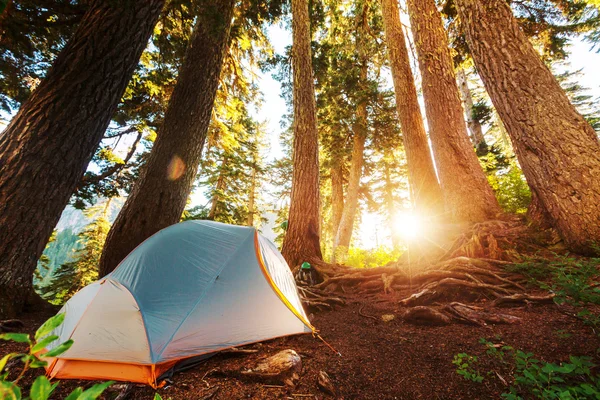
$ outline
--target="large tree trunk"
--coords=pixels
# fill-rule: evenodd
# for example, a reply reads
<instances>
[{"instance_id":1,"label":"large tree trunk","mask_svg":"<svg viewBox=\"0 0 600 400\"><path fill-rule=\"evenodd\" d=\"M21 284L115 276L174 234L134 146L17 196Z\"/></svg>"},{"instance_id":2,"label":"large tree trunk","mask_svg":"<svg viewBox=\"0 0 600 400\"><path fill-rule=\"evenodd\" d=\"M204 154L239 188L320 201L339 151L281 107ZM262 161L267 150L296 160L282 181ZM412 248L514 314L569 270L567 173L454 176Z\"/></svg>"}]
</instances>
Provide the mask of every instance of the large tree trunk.
<instances>
[{"instance_id":1,"label":"large tree trunk","mask_svg":"<svg viewBox=\"0 0 600 400\"><path fill-rule=\"evenodd\" d=\"M500 212L499 206L470 142L463 117L462 107L448 45L448 38L443 26L441 16L433 0L408 0L407 4L417 51L427 118L433 150L447 211L451 219L460 222L472 222L481 221L496 217Z\"/></svg>"},{"instance_id":2,"label":"large tree trunk","mask_svg":"<svg viewBox=\"0 0 600 400\"><path fill-rule=\"evenodd\" d=\"M393 189L391 177L390 164L389 159L391 158L386 154L383 159L384 167L384 197L385 205L387 213L387 219L388 225L390 229L391 235L391 239L393 247L396 248L400 245L398 235L396 229L396 208L394 200Z\"/></svg>"},{"instance_id":3,"label":"large tree trunk","mask_svg":"<svg viewBox=\"0 0 600 400\"><path fill-rule=\"evenodd\" d=\"M458 0L457 5L474 59L485 86L511 138L515 151L528 182L552 220L552 224L559 232L571 250L586 254L597 254L600 240L600 144L594 130L575 109L558 83L521 30L507 3L499 0Z\"/></svg>"},{"instance_id":4,"label":"large tree trunk","mask_svg":"<svg viewBox=\"0 0 600 400\"><path fill-rule=\"evenodd\" d=\"M411 198L413 205L421 214L430 215L437 215L442 213L444 209L442 193L437 179L419 104L408 52L400 20L397 0L381 0L386 41L395 90L396 102L407 160Z\"/></svg>"},{"instance_id":5,"label":"large tree trunk","mask_svg":"<svg viewBox=\"0 0 600 400\"><path fill-rule=\"evenodd\" d=\"M147 163L112 227L107 239L100 264L100 276L108 274L140 243L158 231L179 221L194 181L210 121L222 64L228 41L235 0L208 1L204 0L197 5L199 12L191 39L162 125L159 131Z\"/></svg>"},{"instance_id":6,"label":"large tree trunk","mask_svg":"<svg viewBox=\"0 0 600 400\"><path fill-rule=\"evenodd\" d=\"M74 35L59 55L43 81L22 106L7 128L0 135L0 317L14 315L21 310L32 287L32 276L47 241L100 142L160 14L164 0L145 0L122 2L98 0L91 4Z\"/></svg>"},{"instance_id":7,"label":"large tree trunk","mask_svg":"<svg viewBox=\"0 0 600 400\"><path fill-rule=\"evenodd\" d=\"M362 169L364 161L364 150L366 138L366 130L367 116L366 103L363 103L358 106L357 113L357 122L354 128L353 148L352 150L351 163L346 196L342 213L337 231L335 235L334 246L334 253L339 246L347 249L350 244L354 226L354 222L358 206L358 198L360 186L360 180L362 176Z\"/></svg>"},{"instance_id":8,"label":"large tree trunk","mask_svg":"<svg viewBox=\"0 0 600 400\"><path fill-rule=\"evenodd\" d=\"M288 227L282 247L282 253L291 268L306 260L313 259L322 259L320 246L319 193L319 177L318 140L314 86L310 45L311 41L308 0L292 0L292 21L293 41L292 56L294 118L293 127L294 131L292 189L288 222Z\"/></svg>"},{"instance_id":9,"label":"large tree trunk","mask_svg":"<svg viewBox=\"0 0 600 400\"><path fill-rule=\"evenodd\" d=\"M466 73L463 68L458 68L457 75L458 86L460 91L463 104L464 112L468 127L471 134L470 136L473 144L476 149L483 148L486 146L485 140L480 122L473 117L473 108L474 110L472 95L468 85Z\"/></svg>"},{"instance_id":10,"label":"large tree trunk","mask_svg":"<svg viewBox=\"0 0 600 400\"><path fill-rule=\"evenodd\" d=\"M342 162L341 157L338 157L332 161L331 174L331 186L332 194L331 198L332 210L332 249L335 250L335 239L340 223L344 207L343 178ZM334 254L334 261L335 259L335 252Z\"/></svg>"},{"instance_id":11,"label":"large tree trunk","mask_svg":"<svg viewBox=\"0 0 600 400\"><path fill-rule=\"evenodd\" d=\"M349 248L353 231L355 218L358 206L358 198L364 160L364 150L367 133L367 100L363 95L359 100L356 112L356 121L353 127L353 145L349 177L346 197L341 219L334 241L334 255L339 247L343 247L345 251ZM362 12L357 17L356 42L356 49L360 65L359 80L359 84L366 89L368 76L368 57L366 51L366 37L368 28L367 15L368 9L366 4L363 4Z\"/></svg>"}]
</instances>

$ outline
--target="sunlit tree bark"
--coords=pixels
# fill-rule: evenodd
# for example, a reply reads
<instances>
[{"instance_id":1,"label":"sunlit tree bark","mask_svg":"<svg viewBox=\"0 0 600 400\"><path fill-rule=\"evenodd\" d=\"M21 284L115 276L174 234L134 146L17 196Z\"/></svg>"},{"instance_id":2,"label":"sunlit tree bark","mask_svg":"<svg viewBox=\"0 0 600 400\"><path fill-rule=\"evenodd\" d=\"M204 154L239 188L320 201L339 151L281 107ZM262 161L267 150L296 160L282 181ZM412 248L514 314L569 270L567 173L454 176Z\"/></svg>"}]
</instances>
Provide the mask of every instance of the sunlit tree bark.
<instances>
[{"instance_id":1,"label":"sunlit tree bark","mask_svg":"<svg viewBox=\"0 0 600 400\"><path fill-rule=\"evenodd\" d=\"M482 127L479 121L476 120L473 116L473 112L474 106L471 91L470 91L466 74L463 68L459 68L457 71L457 77L458 85L461 95L465 117L471 135L470 136L473 144L477 149L486 145Z\"/></svg>"},{"instance_id":2,"label":"sunlit tree bark","mask_svg":"<svg viewBox=\"0 0 600 400\"><path fill-rule=\"evenodd\" d=\"M499 114L510 136L522 169L532 190L571 250L587 254L597 254L600 241L600 155L600 144L595 131L575 109L558 83L521 30L507 2L499 0L457 0L459 14L476 66L495 107Z\"/></svg>"},{"instance_id":3,"label":"sunlit tree bark","mask_svg":"<svg viewBox=\"0 0 600 400\"><path fill-rule=\"evenodd\" d=\"M288 222L288 227L282 247L282 253L291 268L295 268L301 262L315 258L322 259L320 246L319 189L319 173L318 140L314 83L312 70L310 25L308 9L308 0L292 0L292 22L293 40L292 55L294 116L293 127L294 131L292 189Z\"/></svg>"},{"instance_id":4,"label":"sunlit tree bark","mask_svg":"<svg viewBox=\"0 0 600 400\"><path fill-rule=\"evenodd\" d=\"M431 214L436 215L443 212L443 196L436 175L429 145L421 113L404 34L401 25L397 0L381 0L387 50L393 78L398 114L402 131L403 141L406 154L409 173L409 181L413 206L421 213L427 215Z\"/></svg>"},{"instance_id":5,"label":"sunlit tree bark","mask_svg":"<svg viewBox=\"0 0 600 400\"><path fill-rule=\"evenodd\" d=\"M462 107L448 45L448 38L442 22L441 16L433 0L408 0L407 4L422 78L422 87L427 119L433 151L447 210L451 219L460 222L474 222L494 218L500 213L500 208L470 142L464 120Z\"/></svg>"}]
</instances>

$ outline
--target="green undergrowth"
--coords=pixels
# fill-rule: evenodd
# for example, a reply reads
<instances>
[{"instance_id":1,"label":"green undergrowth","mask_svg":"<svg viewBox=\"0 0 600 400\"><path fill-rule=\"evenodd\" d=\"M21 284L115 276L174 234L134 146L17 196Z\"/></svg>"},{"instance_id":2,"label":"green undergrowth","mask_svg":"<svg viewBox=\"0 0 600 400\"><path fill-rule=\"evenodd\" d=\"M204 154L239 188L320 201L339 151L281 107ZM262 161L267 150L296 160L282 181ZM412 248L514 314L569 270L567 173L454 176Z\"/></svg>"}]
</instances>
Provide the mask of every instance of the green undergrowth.
<instances>
[{"instance_id":1,"label":"green undergrowth","mask_svg":"<svg viewBox=\"0 0 600 400\"><path fill-rule=\"evenodd\" d=\"M355 247L349 247L347 255L343 258L343 263L348 266L356 268L373 268L386 265L387 264L398 260L402 254L402 250L398 248L392 249L386 246L381 246L371 249L363 249ZM341 258L336 257L336 261Z\"/></svg>"},{"instance_id":2,"label":"green undergrowth","mask_svg":"<svg viewBox=\"0 0 600 400\"><path fill-rule=\"evenodd\" d=\"M505 267L509 271L519 273L529 278L531 284L555 294L554 301L560 305L566 304L577 308L577 316L594 329L596 333L600 334L600 314L597 306L600 306L600 258L585 258L566 255L557 257L551 260L537 259L531 259Z\"/></svg>"},{"instance_id":3,"label":"green undergrowth","mask_svg":"<svg viewBox=\"0 0 600 400\"><path fill-rule=\"evenodd\" d=\"M555 363L539 359L532 353L522 351L502 342L500 336L493 339L480 338L480 342L485 348L485 355L479 356L463 353L456 354L452 363L456 366L456 373L466 380L476 383L480 383L490 380L499 380L507 388L502 397L509 400L526 399L600 399L600 377L597 368L591 357L570 355L567 361ZM552 260L533 258L505 267L509 271L527 276L531 284L555 294L554 302L559 305L568 305L575 308L578 317L586 324L592 327L595 333L600 333L600 315L598 311L600 303L600 282L599 275L600 259L558 255ZM552 333L559 339L567 339L572 334L564 330L558 330Z\"/></svg>"},{"instance_id":4,"label":"green undergrowth","mask_svg":"<svg viewBox=\"0 0 600 400\"><path fill-rule=\"evenodd\" d=\"M527 399L559 399L563 400L580 399L600 399L600 378L591 357L583 356L570 356L568 361L557 363L547 362L536 358L533 353L528 353L505 344L497 337L494 341L483 338L479 341L486 349L485 354L479 358L473 355L462 353L455 355L453 362L456 367L456 373L466 380L476 383L481 383L485 381L499 381L507 387L501 398L512 400Z\"/></svg>"}]
</instances>

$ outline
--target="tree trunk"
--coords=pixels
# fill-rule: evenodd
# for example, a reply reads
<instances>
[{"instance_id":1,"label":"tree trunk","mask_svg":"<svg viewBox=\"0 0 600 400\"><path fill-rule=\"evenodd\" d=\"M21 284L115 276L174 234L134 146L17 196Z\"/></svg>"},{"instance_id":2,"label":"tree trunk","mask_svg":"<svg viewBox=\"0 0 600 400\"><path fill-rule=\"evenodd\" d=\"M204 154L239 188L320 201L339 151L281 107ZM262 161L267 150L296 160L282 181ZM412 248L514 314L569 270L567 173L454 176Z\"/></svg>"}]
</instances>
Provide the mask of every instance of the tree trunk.
<instances>
[{"instance_id":1,"label":"tree trunk","mask_svg":"<svg viewBox=\"0 0 600 400\"><path fill-rule=\"evenodd\" d=\"M211 207L208 214L207 218L210 220L214 220L216 216L220 200L220 194L225 188L225 169L228 163L228 157L224 156L222 160L220 169L215 188L215 192L211 200Z\"/></svg>"},{"instance_id":2,"label":"tree trunk","mask_svg":"<svg viewBox=\"0 0 600 400\"><path fill-rule=\"evenodd\" d=\"M338 157L333 160L333 164L331 168L331 179L332 195L331 199L332 207L332 249L335 250L335 240L341 219L344 207L343 178L342 160ZM335 259L335 253L334 255L334 261Z\"/></svg>"},{"instance_id":3,"label":"tree trunk","mask_svg":"<svg viewBox=\"0 0 600 400\"><path fill-rule=\"evenodd\" d=\"M527 216L532 223L539 229L547 229L552 227L552 219L541 203L538 197L532 189L531 196L531 202L527 211Z\"/></svg>"},{"instance_id":4,"label":"tree trunk","mask_svg":"<svg viewBox=\"0 0 600 400\"><path fill-rule=\"evenodd\" d=\"M466 74L463 68L458 68L457 75L458 86L460 91L463 104L464 112L468 127L471 134L470 136L473 144L476 149L487 146L486 144L481 124L473 116L473 101L471 92L469 88Z\"/></svg>"},{"instance_id":5,"label":"tree trunk","mask_svg":"<svg viewBox=\"0 0 600 400\"><path fill-rule=\"evenodd\" d=\"M257 178L256 161L257 163L256 155L254 155L254 159L252 169L251 184L249 196L248 210L247 223L248 226L254 226L255 204L255 200L256 182Z\"/></svg>"},{"instance_id":6,"label":"tree trunk","mask_svg":"<svg viewBox=\"0 0 600 400\"><path fill-rule=\"evenodd\" d=\"M575 109L558 83L521 30L507 3L499 0L458 0L457 5L475 62L486 88L510 136L521 166L529 184L552 219L552 225L556 228L571 250L585 254L597 254L600 237L600 144L594 130Z\"/></svg>"},{"instance_id":7,"label":"tree trunk","mask_svg":"<svg viewBox=\"0 0 600 400\"><path fill-rule=\"evenodd\" d=\"M179 221L194 181L210 121L222 64L228 41L234 6L234 0L209 1L203 0L197 5L199 12L191 39L172 95L162 124L147 163L112 227L107 239L100 263L100 277L108 274L139 244L158 231Z\"/></svg>"},{"instance_id":8,"label":"tree trunk","mask_svg":"<svg viewBox=\"0 0 600 400\"><path fill-rule=\"evenodd\" d=\"M430 215L437 215L442 213L444 209L442 192L437 179L419 104L408 52L400 20L397 0L381 0L386 41L395 90L397 110L402 130L403 140L407 161L412 204L421 214Z\"/></svg>"},{"instance_id":9,"label":"tree trunk","mask_svg":"<svg viewBox=\"0 0 600 400\"><path fill-rule=\"evenodd\" d=\"M292 20L293 42L292 55L294 118L293 127L294 131L292 189L288 222L288 227L282 247L282 253L291 268L295 268L301 262L311 259L322 259L320 246L319 223L319 177L318 140L313 72L312 72L310 24L308 9L308 0L292 0Z\"/></svg>"},{"instance_id":10,"label":"tree trunk","mask_svg":"<svg viewBox=\"0 0 600 400\"><path fill-rule=\"evenodd\" d=\"M344 248L346 252L350 245L353 231L355 218L358 206L358 198L364 160L364 150L367 133L367 99L362 95L357 106L356 115L356 121L353 127L353 145L350 170L346 197L341 219L334 241L334 255L339 246ZM356 49L360 63L359 84L365 89L367 85L368 75L368 56L366 52L366 38L368 27L367 16L368 8L366 4L363 4L362 12L357 17L356 44ZM361 91L366 93L366 89Z\"/></svg>"},{"instance_id":11,"label":"tree trunk","mask_svg":"<svg viewBox=\"0 0 600 400\"><path fill-rule=\"evenodd\" d=\"M348 248L350 244L354 226L354 222L358 206L358 198L360 186L360 180L362 176L362 170L364 159L364 151L366 136L366 120L367 116L366 103L365 101L358 106L357 113L357 122L354 128L353 148L352 151L350 171L346 196L342 213L337 231L335 235L334 246L334 253L338 247Z\"/></svg>"},{"instance_id":12,"label":"tree trunk","mask_svg":"<svg viewBox=\"0 0 600 400\"><path fill-rule=\"evenodd\" d=\"M59 55L43 81L22 106L7 128L0 135L0 261L0 317L14 315L22 310L32 285L32 276L46 243L99 144L160 14L164 0L154 0L119 2L98 0L91 4L73 36Z\"/></svg>"},{"instance_id":13,"label":"tree trunk","mask_svg":"<svg viewBox=\"0 0 600 400\"><path fill-rule=\"evenodd\" d=\"M439 13L433 0L408 0L407 4L421 72L423 93L432 146L446 206L446 210L452 220L463 222L476 222L496 217L500 212L499 206L471 144L467 132L448 44L448 39Z\"/></svg>"},{"instance_id":14,"label":"tree trunk","mask_svg":"<svg viewBox=\"0 0 600 400\"><path fill-rule=\"evenodd\" d=\"M390 229L391 235L392 244L395 249L399 246L399 242L398 237L395 226L396 226L396 208L394 202L393 188L392 184L390 168L390 164L388 156L386 155L383 160L384 164L384 180L385 178L384 197L385 205L387 212L388 216L388 224Z\"/></svg>"}]
</instances>

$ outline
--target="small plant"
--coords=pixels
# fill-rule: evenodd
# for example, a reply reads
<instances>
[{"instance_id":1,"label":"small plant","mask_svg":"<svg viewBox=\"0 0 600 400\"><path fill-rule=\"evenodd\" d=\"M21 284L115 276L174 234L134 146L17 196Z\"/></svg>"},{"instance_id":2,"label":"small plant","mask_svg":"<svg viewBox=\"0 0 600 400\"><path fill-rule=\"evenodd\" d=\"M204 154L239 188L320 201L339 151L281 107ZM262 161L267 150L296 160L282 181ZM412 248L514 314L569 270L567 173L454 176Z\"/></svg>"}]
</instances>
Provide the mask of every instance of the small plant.
<instances>
[{"instance_id":1,"label":"small plant","mask_svg":"<svg viewBox=\"0 0 600 400\"><path fill-rule=\"evenodd\" d=\"M597 330L600 326L600 316L584 307L591 304L600 305L600 284L598 280L600 259L596 258L582 259L567 256L563 256L551 261L534 259L507 267L508 271L516 272L529 277L530 282L544 289L552 292L556 295L554 301L558 304L567 304L582 308L577 315L588 325Z\"/></svg>"},{"instance_id":2,"label":"small plant","mask_svg":"<svg viewBox=\"0 0 600 400\"><path fill-rule=\"evenodd\" d=\"M591 369L596 366L591 361L591 357L580 357L570 356L569 362L560 364L545 363L534 358L532 353L527 353L517 350L515 354L516 372L514 376L514 384L510 386L509 393L503 393L502 397L511 400L516 400L526 398L549 399L600 399L600 377L591 373ZM529 395L523 398L521 394Z\"/></svg>"},{"instance_id":3,"label":"small plant","mask_svg":"<svg viewBox=\"0 0 600 400\"><path fill-rule=\"evenodd\" d=\"M466 379L474 382L481 383L484 378L479 373L473 366L478 363L478 358L475 356L469 355L465 353L460 353L455 355L452 363L457 366L456 373Z\"/></svg>"},{"instance_id":4,"label":"small plant","mask_svg":"<svg viewBox=\"0 0 600 400\"><path fill-rule=\"evenodd\" d=\"M0 335L0 340L8 340L20 343L27 343L29 347L27 353L10 353L0 358L0 400L18 400L22 399L39 400L47 400L60 382L52 383L43 375L37 377L31 386L28 397L22 397L22 390L19 384L27 370L44 367L48 364L44 359L62 354L72 346L73 341L69 340L60 344L44 354L39 354L42 350L46 349L49 345L59 339L59 336L49 334L64 321L65 314L61 313L51 318L42 325L36 332L33 341L28 334L18 333L6 333ZM100 396L107 387L111 385L112 381L97 384L84 391L80 386L67 396L64 400L92 400ZM8 381L9 371L3 371L11 359L19 359L23 364L23 368L14 380Z\"/></svg>"},{"instance_id":5,"label":"small plant","mask_svg":"<svg viewBox=\"0 0 600 400\"><path fill-rule=\"evenodd\" d=\"M592 362L590 357L582 357L570 356L568 362L558 364L541 361L535 358L533 353L526 353L504 344L498 343L483 338L479 341L487 348L486 355L500 361L501 365L508 369L513 377L513 381L510 385L507 393L502 394L503 398L511 400L534 399L559 399L563 400L576 399L600 399L600 376L592 372L596 365ZM467 380L475 382L482 382L483 378L480 372L472 366L479 361L477 357L463 353L454 356L453 364L458 366L457 373ZM488 371L487 376L493 376L494 372Z\"/></svg>"}]
</instances>

